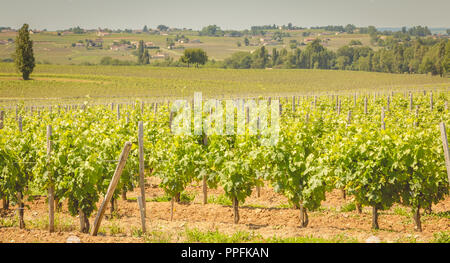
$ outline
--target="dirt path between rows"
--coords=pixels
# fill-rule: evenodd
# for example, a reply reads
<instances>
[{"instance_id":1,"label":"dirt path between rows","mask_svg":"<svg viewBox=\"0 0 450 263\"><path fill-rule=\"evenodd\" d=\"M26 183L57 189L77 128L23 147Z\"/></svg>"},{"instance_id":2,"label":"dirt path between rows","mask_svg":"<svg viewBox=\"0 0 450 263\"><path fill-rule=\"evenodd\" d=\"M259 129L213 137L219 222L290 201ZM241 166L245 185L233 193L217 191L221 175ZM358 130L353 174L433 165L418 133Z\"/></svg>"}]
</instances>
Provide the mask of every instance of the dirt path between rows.
<instances>
[{"instance_id":1,"label":"dirt path between rows","mask_svg":"<svg viewBox=\"0 0 450 263\"><path fill-rule=\"evenodd\" d=\"M340 212L341 206L352 201L342 199L340 191L334 191L327 194L327 199L318 211L309 212L309 224L307 228L299 228L298 210L290 208L286 198L276 193L268 186L262 188L260 198L254 192L240 208L240 221L237 225L233 223L233 211L231 206L215 203L202 205L202 190L200 185L189 186L186 190L187 196L196 196L190 203L175 204L174 219L170 222L170 202L156 202L151 199L164 196L163 190L157 187L158 181L152 178L147 184L146 190L147 206L147 227L151 239L135 235L141 226L138 205L135 198L138 194L138 189L128 194L128 201L118 200L118 208L114 216L110 215L108 209L97 237L78 232L78 218L72 217L67 213L67 204L63 202L63 210L57 214L57 224L55 233L46 232L48 208L45 197L38 198L29 204L30 208L25 211L26 230L21 230L13 224L16 217L15 210L3 211L0 220L0 242L65 242L69 236L78 236L82 242L188 242L185 234L187 230L214 231L230 235L239 231L249 232L264 238L311 237L330 239L342 238L364 242L368 237L375 235L383 242L428 242L433 240L435 232L450 231L450 220L448 214L450 210L450 197L433 207L433 214L422 216L423 233L415 232L409 208L397 205L387 211L382 211L379 218L380 230L375 231L371 230L371 208L365 207L360 215L356 211ZM223 191L219 189L209 189L208 196L223 197ZM95 214L90 217L91 227L94 220Z\"/></svg>"}]
</instances>

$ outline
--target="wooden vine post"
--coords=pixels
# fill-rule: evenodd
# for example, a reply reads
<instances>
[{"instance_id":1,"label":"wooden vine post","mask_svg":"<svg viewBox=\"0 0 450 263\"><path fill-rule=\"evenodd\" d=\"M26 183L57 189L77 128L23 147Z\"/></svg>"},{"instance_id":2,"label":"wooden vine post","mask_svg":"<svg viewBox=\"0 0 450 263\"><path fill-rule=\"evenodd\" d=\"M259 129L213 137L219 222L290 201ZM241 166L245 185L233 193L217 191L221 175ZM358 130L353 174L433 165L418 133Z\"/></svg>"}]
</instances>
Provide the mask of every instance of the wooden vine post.
<instances>
[{"instance_id":1,"label":"wooden vine post","mask_svg":"<svg viewBox=\"0 0 450 263\"><path fill-rule=\"evenodd\" d=\"M0 130L4 128L4 118L5 114L4 111L0 111ZM3 207L5 210L9 209L9 205L8 201L6 197L3 197L2 199Z\"/></svg>"},{"instance_id":2,"label":"wooden vine post","mask_svg":"<svg viewBox=\"0 0 450 263\"><path fill-rule=\"evenodd\" d=\"M100 207L94 222L94 226L92 230L92 236L96 236L98 232L101 222L105 213L107 204L111 201L116 187L119 181L121 175L126 163L132 145L131 142L126 142L124 146L123 150L119 158L118 164L109 186L107 192L103 201Z\"/></svg>"},{"instance_id":3,"label":"wooden vine post","mask_svg":"<svg viewBox=\"0 0 450 263\"><path fill-rule=\"evenodd\" d=\"M352 112L350 109L348 112L347 122L347 126L351 125L351 120Z\"/></svg>"},{"instance_id":4,"label":"wooden vine post","mask_svg":"<svg viewBox=\"0 0 450 263\"><path fill-rule=\"evenodd\" d=\"M413 95L414 94L410 93L410 97L409 108L411 112L413 109Z\"/></svg>"},{"instance_id":5,"label":"wooden vine post","mask_svg":"<svg viewBox=\"0 0 450 263\"><path fill-rule=\"evenodd\" d=\"M23 194L20 190L17 195L18 195L19 216L19 227L20 229L24 229L25 228L24 215L24 207L23 198ZM22 133L23 129L22 122L22 116L18 117L18 122L19 132Z\"/></svg>"},{"instance_id":6,"label":"wooden vine post","mask_svg":"<svg viewBox=\"0 0 450 263\"><path fill-rule=\"evenodd\" d=\"M145 201L144 199L144 202L142 196L138 196L137 199L139 207L141 219L142 228L142 232L145 233L146 233L146 224L145 217L146 219L144 207Z\"/></svg>"},{"instance_id":7,"label":"wooden vine post","mask_svg":"<svg viewBox=\"0 0 450 263\"><path fill-rule=\"evenodd\" d=\"M433 94L431 90L430 95L430 110L433 111Z\"/></svg>"},{"instance_id":8,"label":"wooden vine post","mask_svg":"<svg viewBox=\"0 0 450 263\"><path fill-rule=\"evenodd\" d=\"M139 157L139 182L141 193L139 197L138 195L138 203L140 211L142 226L142 230L144 234L146 231L146 224L145 226L146 218L146 204L145 191L144 162L145 159L144 154L144 150L143 121L139 121L138 126L138 135Z\"/></svg>"},{"instance_id":9,"label":"wooden vine post","mask_svg":"<svg viewBox=\"0 0 450 263\"><path fill-rule=\"evenodd\" d=\"M341 100L339 100L338 103L338 115L340 115L341 109Z\"/></svg>"},{"instance_id":10,"label":"wooden vine post","mask_svg":"<svg viewBox=\"0 0 450 263\"><path fill-rule=\"evenodd\" d=\"M4 115L5 115L4 111L0 111L0 129L3 129L4 125Z\"/></svg>"},{"instance_id":11,"label":"wooden vine post","mask_svg":"<svg viewBox=\"0 0 450 263\"><path fill-rule=\"evenodd\" d=\"M364 102L364 114L367 114L367 106L368 100L367 102L367 97L365 97Z\"/></svg>"},{"instance_id":12,"label":"wooden vine post","mask_svg":"<svg viewBox=\"0 0 450 263\"><path fill-rule=\"evenodd\" d=\"M446 129L444 122L441 122L440 124L441 138L443 146L445 161L446 167L449 183L450 185L450 155L448 142L447 138Z\"/></svg>"},{"instance_id":13,"label":"wooden vine post","mask_svg":"<svg viewBox=\"0 0 450 263\"><path fill-rule=\"evenodd\" d=\"M295 96L293 96L292 99L292 114L294 115L296 110L295 103Z\"/></svg>"},{"instance_id":14,"label":"wooden vine post","mask_svg":"<svg viewBox=\"0 0 450 263\"><path fill-rule=\"evenodd\" d=\"M51 173L49 173L49 181L48 194L49 214L49 232L54 232L54 208L55 210L54 203L54 192L53 177ZM48 124L47 129L47 154L48 160L50 163L51 149L52 144L51 142L52 130L52 126Z\"/></svg>"},{"instance_id":15,"label":"wooden vine post","mask_svg":"<svg viewBox=\"0 0 450 263\"><path fill-rule=\"evenodd\" d=\"M207 184L207 174L203 175L202 181L203 199L203 204L206 205L208 201L207 200L207 195L208 197L207 191L208 193ZM206 148L208 145L208 138L206 134L206 132L203 137L203 144Z\"/></svg>"},{"instance_id":16,"label":"wooden vine post","mask_svg":"<svg viewBox=\"0 0 450 263\"><path fill-rule=\"evenodd\" d=\"M144 155L144 139L143 132L144 134L143 127L143 121L139 121L138 126L138 135L139 155L139 184L141 193L140 197L141 196L144 202L143 205L144 215L146 215L145 190L144 163L145 158Z\"/></svg>"},{"instance_id":17,"label":"wooden vine post","mask_svg":"<svg viewBox=\"0 0 450 263\"><path fill-rule=\"evenodd\" d=\"M418 127L419 110L418 106L416 106L415 115L415 120L413 124L414 124L414 127Z\"/></svg>"},{"instance_id":18,"label":"wooden vine post","mask_svg":"<svg viewBox=\"0 0 450 263\"><path fill-rule=\"evenodd\" d=\"M257 135L258 133L257 137L259 141L261 137L260 126L260 119L258 116L257 121ZM257 197L259 198L261 195L261 191L260 187L261 188L259 184L259 180L257 180L256 189Z\"/></svg>"}]
</instances>

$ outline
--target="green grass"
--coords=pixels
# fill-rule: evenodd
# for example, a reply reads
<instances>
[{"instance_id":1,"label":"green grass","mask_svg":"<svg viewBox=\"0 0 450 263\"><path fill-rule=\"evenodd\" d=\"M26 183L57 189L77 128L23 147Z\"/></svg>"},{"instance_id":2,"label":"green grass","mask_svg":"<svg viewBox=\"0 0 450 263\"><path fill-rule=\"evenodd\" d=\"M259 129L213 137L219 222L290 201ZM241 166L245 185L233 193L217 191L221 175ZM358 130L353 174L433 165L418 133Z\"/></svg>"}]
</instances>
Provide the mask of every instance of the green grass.
<instances>
[{"instance_id":1,"label":"green grass","mask_svg":"<svg viewBox=\"0 0 450 263\"><path fill-rule=\"evenodd\" d=\"M430 242L437 243L450 243L450 233L445 231L440 231L442 232L434 233L433 238L434 239Z\"/></svg>"},{"instance_id":2,"label":"green grass","mask_svg":"<svg viewBox=\"0 0 450 263\"><path fill-rule=\"evenodd\" d=\"M195 194L191 193L187 193L183 192L180 196L180 202L183 203L188 203L192 202L195 198ZM166 194L162 196L153 197L155 198L150 199L151 202L167 202L171 201L172 197Z\"/></svg>"},{"instance_id":3,"label":"green grass","mask_svg":"<svg viewBox=\"0 0 450 263\"><path fill-rule=\"evenodd\" d=\"M231 206L232 204L231 200L226 196L223 194L219 195L209 195L208 198L208 203L213 204L215 204L227 206Z\"/></svg>"},{"instance_id":4,"label":"green grass","mask_svg":"<svg viewBox=\"0 0 450 263\"><path fill-rule=\"evenodd\" d=\"M68 232L73 231L78 229L76 224L75 223L75 218L67 217L62 217L57 213L55 214L54 223L54 227L55 231L61 231ZM31 219L33 220L25 220L25 222L26 228L33 229L47 230L49 228L49 224L48 217L46 216L42 216L42 217Z\"/></svg>"},{"instance_id":5,"label":"green grass","mask_svg":"<svg viewBox=\"0 0 450 263\"><path fill-rule=\"evenodd\" d=\"M442 211L444 212L439 212L437 213L433 212L430 214L423 214L423 218L425 219L432 218L441 218L450 219L450 211Z\"/></svg>"},{"instance_id":6,"label":"green grass","mask_svg":"<svg viewBox=\"0 0 450 263\"><path fill-rule=\"evenodd\" d=\"M6 218L0 217L0 226L3 227L13 227L18 226L18 221L13 217L4 217Z\"/></svg>"},{"instance_id":7,"label":"green grass","mask_svg":"<svg viewBox=\"0 0 450 263\"><path fill-rule=\"evenodd\" d=\"M209 243L236 243L251 242L255 242L255 240L260 240L262 237L256 234L244 231L238 231L230 235L222 233L217 230L213 231L207 230L209 231L201 231L197 229L188 229L185 230L186 242Z\"/></svg>"},{"instance_id":8,"label":"green grass","mask_svg":"<svg viewBox=\"0 0 450 263\"><path fill-rule=\"evenodd\" d=\"M280 208L287 209L292 208L294 207L290 204L281 204L275 207Z\"/></svg>"},{"instance_id":9,"label":"green grass","mask_svg":"<svg viewBox=\"0 0 450 263\"><path fill-rule=\"evenodd\" d=\"M186 228L185 232L186 242L211 243L244 243L248 242L257 243L355 243L359 240L342 235L337 235L329 239L323 238L319 238L311 236L301 237L290 237L286 238L274 236L269 238L265 238L259 234L253 232L243 231L237 231L231 234L226 234L221 232L217 230L213 231L210 230L206 231L202 231L198 229L190 229Z\"/></svg>"},{"instance_id":10,"label":"green grass","mask_svg":"<svg viewBox=\"0 0 450 263\"><path fill-rule=\"evenodd\" d=\"M402 216L408 217L412 216L410 212L405 208L404 207L400 207L396 206L393 210L394 214Z\"/></svg>"},{"instance_id":11,"label":"green grass","mask_svg":"<svg viewBox=\"0 0 450 263\"><path fill-rule=\"evenodd\" d=\"M143 235L144 241L147 243L167 243L171 242L172 238L172 235L166 232L158 230L153 230L149 232L144 234Z\"/></svg>"},{"instance_id":12,"label":"green grass","mask_svg":"<svg viewBox=\"0 0 450 263\"><path fill-rule=\"evenodd\" d=\"M125 232L124 228L120 226L120 223L116 221L113 221L108 228L109 230L109 234L113 236L117 235L122 234Z\"/></svg>"},{"instance_id":13,"label":"green grass","mask_svg":"<svg viewBox=\"0 0 450 263\"><path fill-rule=\"evenodd\" d=\"M356 206L354 202L350 202L352 203L348 203L341 206L340 211L343 212L349 212L354 211L356 210Z\"/></svg>"},{"instance_id":14,"label":"green grass","mask_svg":"<svg viewBox=\"0 0 450 263\"><path fill-rule=\"evenodd\" d=\"M314 236L298 237L291 237L285 238L273 237L266 240L265 241L265 242L270 243L357 243L358 241L357 239L348 237L343 235L337 235L329 239L313 237Z\"/></svg>"}]
</instances>

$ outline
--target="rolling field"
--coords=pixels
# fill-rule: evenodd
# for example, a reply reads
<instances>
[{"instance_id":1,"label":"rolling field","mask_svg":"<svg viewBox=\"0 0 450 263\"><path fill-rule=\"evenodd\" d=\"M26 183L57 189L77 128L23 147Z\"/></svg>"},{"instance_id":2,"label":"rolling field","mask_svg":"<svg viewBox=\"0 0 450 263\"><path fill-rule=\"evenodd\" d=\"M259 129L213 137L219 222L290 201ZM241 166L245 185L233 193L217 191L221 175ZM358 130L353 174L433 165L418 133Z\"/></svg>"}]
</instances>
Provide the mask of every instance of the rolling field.
<instances>
[{"instance_id":1,"label":"rolling field","mask_svg":"<svg viewBox=\"0 0 450 263\"><path fill-rule=\"evenodd\" d=\"M104 101L134 101L139 98L148 101L156 101L193 96L193 92L202 92L205 97L225 98L232 97L255 97L268 95L279 96L323 94L330 93L369 93L393 90L447 89L450 87L450 79L424 75L409 75L348 71L314 70L249 70L177 68L166 68L146 66L89 66L67 65L37 65L30 81L22 81L16 72L13 63L0 63L0 103L4 105L13 103L40 104L47 104L89 101L93 102Z\"/></svg>"},{"instance_id":2,"label":"rolling field","mask_svg":"<svg viewBox=\"0 0 450 263\"><path fill-rule=\"evenodd\" d=\"M131 53L135 50L127 50L113 51L108 48L114 43L112 42L121 40L134 41L144 40L146 42L153 42L155 46L159 46L161 52L166 53L172 58L177 59L183 54L184 49L167 49L166 38L175 38L176 34L184 35L191 40L200 40L202 43L192 43L176 44L188 48L202 48L207 52L209 59L222 60L231 56L234 52L241 51L252 51L259 47L260 41L260 37L249 38L251 46L244 46L244 37L219 37L199 36L195 33L188 31L181 32L175 32L168 35L134 34L123 33L119 34L113 34L101 37L93 33L79 35L75 34L58 36L55 32L40 33L31 35L31 38L34 42L34 49L36 56L36 61L40 63L46 63L66 65L71 64L91 63L98 64L102 57L108 56L117 59L135 62L137 57ZM319 38L327 41L323 43L325 47L335 51L340 47L346 45L352 40L360 40L364 45L377 49L371 45L369 36L360 34L318 35L324 32L317 30L312 30L313 34L308 37L304 37L300 34L304 31L290 31L290 37L284 38L284 42L274 46L267 46L270 50L274 47L279 48L285 48L289 49L289 41L294 39L301 43L307 38ZM94 48L89 50L84 47L72 47L70 44L87 39L95 40L100 38L103 40L103 49ZM0 45L0 60L11 58L11 54L14 53L14 44ZM17 33L13 32L2 32L0 35L0 40L15 39ZM150 50L151 55L155 54L157 50ZM242 44L239 48L237 45L238 41ZM307 46L298 46L302 49Z\"/></svg>"}]
</instances>

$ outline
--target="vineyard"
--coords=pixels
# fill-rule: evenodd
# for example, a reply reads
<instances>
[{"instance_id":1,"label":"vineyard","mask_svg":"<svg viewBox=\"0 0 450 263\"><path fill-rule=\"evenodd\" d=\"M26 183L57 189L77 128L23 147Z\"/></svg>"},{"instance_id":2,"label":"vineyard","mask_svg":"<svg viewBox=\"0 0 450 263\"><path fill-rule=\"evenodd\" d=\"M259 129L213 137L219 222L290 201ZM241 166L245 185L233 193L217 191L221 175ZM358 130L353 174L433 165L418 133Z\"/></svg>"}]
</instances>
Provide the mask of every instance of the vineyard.
<instances>
[{"instance_id":1,"label":"vineyard","mask_svg":"<svg viewBox=\"0 0 450 263\"><path fill-rule=\"evenodd\" d=\"M145 192L163 190L168 205L167 222L185 217L175 207L186 199L187 189L195 185L202 190L196 193L202 199L200 206L209 206L211 192L223 191L223 201L233 214L233 223L237 225L247 222L243 206L249 198L257 199L269 188L289 202L285 209L295 212L298 227L307 229L315 220L310 214L320 210L330 193L339 193L340 197L353 205L357 215L369 209L372 220L363 222L375 230L387 227L379 223L379 214L397 205L409 208L414 230L419 232L428 226L422 224L421 216L433 214L432 207L447 198L449 193L449 181L445 157L447 146L442 133L450 123L448 104L450 94L447 89L405 90L399 91L385 91L378 93L356 93L279 97L255 97L256 102L279 100L280 125L278 143L269 146L261 143L265 138L265 132L251 133L248 127L259 124L259 119L246 116L246 128L244 134L220 135L174 135L171 124L178 113L171 110L174 101L156 102L141 101L123 103L31 106L21 105L3 107L0 123L0 193L5 211L16 210L14 226L26 230L25 213L33 213L33 206L26 205L40 198L48 203L48 229L54 231L53 213L68 213L79 220L79 232L92 233L94 219L101 204L109 207L112 214L120 208L117 201L130 199L130 193L137 196L142 218L142 231L151 231L149 226L154 206L146 206ZM115 176L125 142L131 142L130 150L114 192L108 192ZM233 111L245 111L249 98L233 99L238 106ZM449 231L448 209L445 213L441 230ZM148 182L157 180L157 187L148 189ZM101 203L108 194L112 194L108 204ZM216 112L203 112L205 118ZM211 214L202 221L212 220ZM220 97L222 106L226 106L224 99Z\"/></svg>"}]
</instances>

